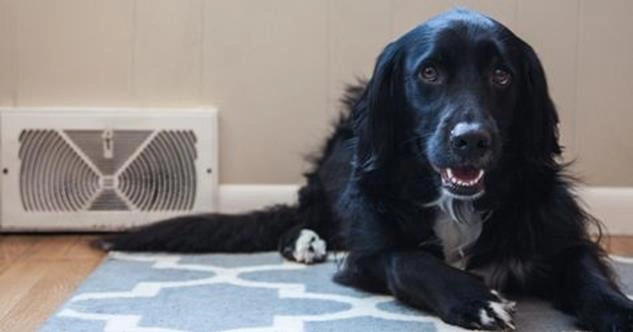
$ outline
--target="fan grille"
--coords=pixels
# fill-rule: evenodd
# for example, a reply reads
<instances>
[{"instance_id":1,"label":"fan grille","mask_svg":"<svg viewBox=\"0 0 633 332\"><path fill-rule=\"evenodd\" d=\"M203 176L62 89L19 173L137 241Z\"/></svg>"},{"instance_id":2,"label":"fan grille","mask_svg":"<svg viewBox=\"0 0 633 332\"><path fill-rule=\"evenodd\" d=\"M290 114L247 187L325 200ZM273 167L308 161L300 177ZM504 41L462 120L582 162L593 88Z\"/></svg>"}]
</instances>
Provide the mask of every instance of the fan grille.
<instances>
[{"instance_id":1,"label":"fan grille","mask_svg":"<svg viewBox=\"0 0 633 332\"><path fill-rule=\"evenodd\" d=\"M27 211L74 211L82 209L99 190L99 177L82 159L67 142L63 139L59 133L53 130L23 130L19 139L20 143L19 156L21 161L20 178L20 186L23 208Z\"/></svg>"},{"instance_id":2,"label":"fan grille","mask_svg":"<svg viewBox=\"0 0 633 332\"><path fill-rule=\"evenodd\" d=\"M120 189L133 204L143 211L164 210L192 210L196 190L195 147L195 137L192 131L164 131L157 134L154 138L130 165L119 176Z\"/></svg>"},{"instance_id":3,"label":"fan grille","mask_svg":"<svg viewBox=\"0 0 633 332\"><path fill-rule=\"evenodd\" d=\"M195 133L190 130L163 130L159 131L139 130L65 130L25 129L19 135L20 183L20 192L23 209L27 211L40 212L99 211L135 210L140 211L184 211L193 209L196 193L197 180L195 162L197 158Z\"/></svg>"}]
</instances>

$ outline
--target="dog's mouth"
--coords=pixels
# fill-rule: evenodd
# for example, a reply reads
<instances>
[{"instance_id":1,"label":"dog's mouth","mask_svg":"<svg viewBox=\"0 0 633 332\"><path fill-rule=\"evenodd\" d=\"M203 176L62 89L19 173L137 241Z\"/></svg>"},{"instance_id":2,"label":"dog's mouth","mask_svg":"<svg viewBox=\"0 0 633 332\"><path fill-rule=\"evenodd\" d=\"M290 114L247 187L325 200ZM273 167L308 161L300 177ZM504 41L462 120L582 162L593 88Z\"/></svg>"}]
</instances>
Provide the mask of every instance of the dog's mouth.
<instances>
[{"instance_id":1,"label":"dog's mouth","mask_svg":"<svg viewBox=\"0 0 633 332\"><path fill-rule=\"evenodd\" d=\"M469 166L458 167L442 168L436 169L441 175L443 189L457 198L466 199L473 199L478 197L484 193L484 181L485 171L482 169Z\"/></svg>"}]
</instances>

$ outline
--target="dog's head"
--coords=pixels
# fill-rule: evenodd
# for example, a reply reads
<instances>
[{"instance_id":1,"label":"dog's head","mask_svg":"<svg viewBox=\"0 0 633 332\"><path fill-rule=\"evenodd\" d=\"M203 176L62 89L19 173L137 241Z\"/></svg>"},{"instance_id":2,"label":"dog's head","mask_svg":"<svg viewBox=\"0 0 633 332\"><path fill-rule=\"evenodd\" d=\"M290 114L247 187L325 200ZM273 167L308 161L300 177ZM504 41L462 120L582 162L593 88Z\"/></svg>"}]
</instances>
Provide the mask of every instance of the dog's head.
<instances>
[{"instance_id":1,"label":"dog's head","mask_svg":"<svg viewBox=\"0 0 633 332\"><path fill-rule=\"evenodd\" d=\"M554 157L560 153L557 131L558 118L549 94L541 63L532 48L499 23L481 14L463 10L455 10L433 18L389 44L378 58L373 75L357 105L365 111L358 113L355 124L358 137L357 164L360 172L370 172L384 167L400 154L415 152L423 166L435 170L437 186L446 194L461 199L475 199L485 192L486 175L495 169L504 158L527 167L541 168L555 166Z\"/></svg>"}]
</instances>

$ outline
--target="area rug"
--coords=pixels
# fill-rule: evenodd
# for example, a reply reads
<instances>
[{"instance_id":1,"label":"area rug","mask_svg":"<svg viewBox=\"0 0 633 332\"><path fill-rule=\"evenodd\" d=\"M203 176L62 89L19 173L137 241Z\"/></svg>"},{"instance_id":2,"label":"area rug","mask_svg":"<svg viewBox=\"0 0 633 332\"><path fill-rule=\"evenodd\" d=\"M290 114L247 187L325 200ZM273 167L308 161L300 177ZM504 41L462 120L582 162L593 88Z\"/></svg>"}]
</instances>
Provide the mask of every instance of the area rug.
<instances>
[{"instance_id":1,"label":"area rug","mask_svg":"<svg viewBox=\"0 0 633 332\"><path fill-rule=\"evenodd\" d=\"M229 331L233 332L322 331L366 332L375 331L442 331L459 330L429 315L400 304L391 297L365 293L337 285L330 280L338 267L335 257L323 264L308 266L283 261L276 253L241 255L159 255L111 253L100 267L80 286L76 292L40 329L45 332L76 331L148 332L185 331ZM518 331L556 331L575 330L572 318L555 311L546 304L532 300L519 300L516 322ZM614 263L627 294L633 289L633 258L613 257Z\"/></svg>"}]
</instances>

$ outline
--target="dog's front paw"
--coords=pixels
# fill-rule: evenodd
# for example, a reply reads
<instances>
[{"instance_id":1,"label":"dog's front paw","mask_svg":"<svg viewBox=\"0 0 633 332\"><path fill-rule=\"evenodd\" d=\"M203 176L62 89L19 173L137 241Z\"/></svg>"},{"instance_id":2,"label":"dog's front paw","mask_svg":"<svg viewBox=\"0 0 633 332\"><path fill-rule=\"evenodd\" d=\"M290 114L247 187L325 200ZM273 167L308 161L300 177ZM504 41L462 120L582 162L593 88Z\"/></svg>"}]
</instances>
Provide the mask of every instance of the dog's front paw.
<instances>
[{"instance_id":1,"label":"dog's front paw","mask_svg":"<svg viewBox=\"0 0 633 332\"><path fill-rule=\"evenodd\" d=\"M513 315L515 311L516 303L505 299L495 291L493 290L486 299L477 299L458 303L448 310L448 315L443 319L449 323L471 329L488 330L497 330L516 329L513 320Z\"/></svg>"}]
</instances>

